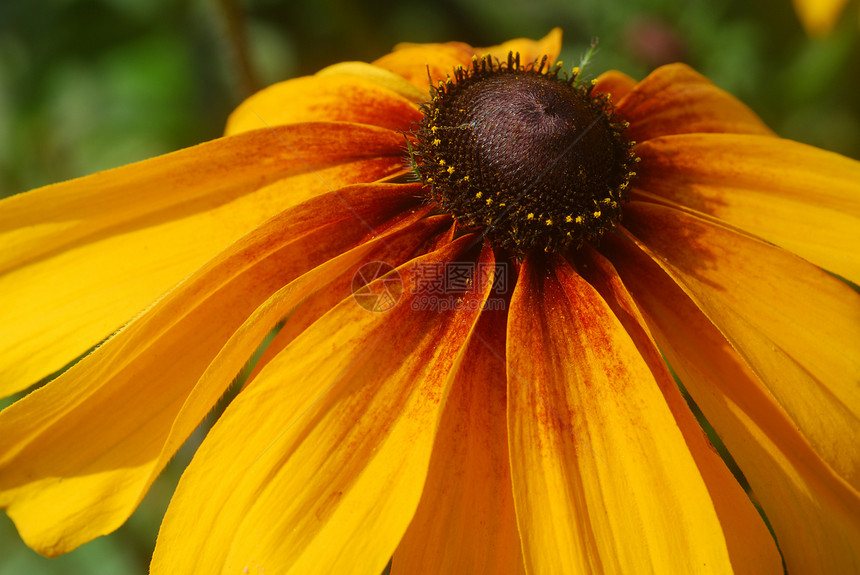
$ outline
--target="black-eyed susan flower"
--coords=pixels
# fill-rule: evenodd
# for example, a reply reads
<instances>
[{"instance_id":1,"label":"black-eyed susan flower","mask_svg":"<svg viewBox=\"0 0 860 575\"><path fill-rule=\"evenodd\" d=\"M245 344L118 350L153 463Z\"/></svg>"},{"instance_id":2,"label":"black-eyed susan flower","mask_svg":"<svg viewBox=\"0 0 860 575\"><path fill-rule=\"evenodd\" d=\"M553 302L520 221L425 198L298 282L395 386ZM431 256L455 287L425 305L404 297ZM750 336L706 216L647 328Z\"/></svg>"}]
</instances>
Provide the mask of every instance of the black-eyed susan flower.
<instances>
[{"instance_id":1,"label":"black-eyed susan flower","mask_svg":"<svg viewBox=\"0 0 860 575\"><path fill-rule=\"evenodd\" d=\"M639 83L613 71L590 83L556 66L560 32L538 41L517 40L484 50L457 43L403 46L372 64L346 63L270 87L244 102L229 119L227 137L155 159L33 191L0 202L2 392L16 393L86 354L65 372L0 413L0 501L28 545L46 555L61 554L124 523L163 467L220 397L267 335L278 329L246 384L206 437L180 482L161 527L151 573L380 573L392 557L392 573L781 573L846 573L858 570L860 539L858 416L860 412L860 296L842 280L860 281L860 164L839 155L778 138L746 107L683 64L660 68ZM739 465L747 491L714 450L677 387L667 361Z\"/></svg>"}]
</instances>

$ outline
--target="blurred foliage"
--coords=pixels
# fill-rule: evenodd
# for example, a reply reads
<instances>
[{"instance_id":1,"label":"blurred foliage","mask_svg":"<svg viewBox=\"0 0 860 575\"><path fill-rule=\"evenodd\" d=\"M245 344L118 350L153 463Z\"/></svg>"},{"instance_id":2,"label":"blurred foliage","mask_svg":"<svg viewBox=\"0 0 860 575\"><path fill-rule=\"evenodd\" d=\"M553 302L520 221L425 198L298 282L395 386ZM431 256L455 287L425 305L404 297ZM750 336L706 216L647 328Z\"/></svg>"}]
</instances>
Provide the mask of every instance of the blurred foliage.
<instances>
[{"instance_id":1,"label":"blurred foliage","mask_svg":"<svg viewBox=\"0 0 860 575\"><path fill-rule=\"evenodd\" d=\"M752 107L780 135L860 158L860 49L856 19L844 16L831 36L821 39L806 38L788 0L576 0L148 0L4 0L0 5L0 197L160 154L220 136L229 111L256 88L345 60L373 60L399 42L463 41L485 47L518 36L538 38L557 25L566 33L562 59L570 66L577 62L595 36L601 42L589 74L613 68L640 79L660 64L684 60ZM113 536L97 540L64 557L47 561L23 546L7 517L0 514L0 575L27 573L145 573L159 522L187 455L170 466L133 518Z\"/></svg>"}]
</instances>

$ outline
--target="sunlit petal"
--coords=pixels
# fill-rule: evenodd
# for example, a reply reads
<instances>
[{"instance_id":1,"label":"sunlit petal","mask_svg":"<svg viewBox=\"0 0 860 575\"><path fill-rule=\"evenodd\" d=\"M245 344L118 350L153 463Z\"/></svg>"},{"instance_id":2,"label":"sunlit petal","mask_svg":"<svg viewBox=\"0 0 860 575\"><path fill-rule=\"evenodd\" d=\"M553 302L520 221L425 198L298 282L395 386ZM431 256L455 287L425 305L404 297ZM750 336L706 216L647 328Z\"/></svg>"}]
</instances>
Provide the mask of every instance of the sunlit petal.
<instances>
[{"instance_id":1,"label":"sunlit petal","mask_svg":"<svg viewBox=\"0 0 860 575\"><path fill-rule=\"evenodd\" d=\"M823 459L856 488L860 485L860 392L857 381L860 367L860 295L837 279L784 250L676 210L654 204L631 202L626 213L625 225L644 244L655 259L684 289L726 337L764 383Z\"/></svg>"},{"instance_id":2,"label":"sunlit petal","mask_svg":"<svg viewBox=\"0 0 860 575\"><path fill-rule=\"evenodd\" d=\"M348 189L312 200L279 216L241 240L160 300L156 305L59 378L0 413L0 433L4 438L0 461L0 502L31 546L51 555L65 551L121 525L138 503L156 474L201 420L279 318L257 327L257 335L244 341L245 352L234 353L233 361L209 374L195 410L183 405L195 384L225 344L266 299L307 270L332 258L370 235L369 225L380 225L415 203L406 186L378 185ZM187 412L177 430L175 419L181 409ZM421 234L408 234L413 245L420 242ZM297 302L309 294L293 294Z\"/></svg>"},{"instance_id":3,"label":"sunlit petal","mask_svg":"<svg viewBox=\"0 0 860 575\"><path fill-rule=\"evenodd\" d=\"M430 86L452 74L456 67L470 67L473 57L481 57L488 54L500 60L506 60L510 52L519 53L523 64L531 63L547 55L550 63L554 62L561 49L561 29L555 28L542 39L537 41L523 38L515 39L499 45L482 48L472 48L466 44L454 42L442 44L399 44L395 51L373 62L374 65L393 72L405 78L421 89L429 91Z\"/></svg>"},{"instance_id":4,"label":"sunlit petal","mask_svg":"<svg viewBox=\"0 0 860 575\"><path fill-rule=\"evenodd\" d=\"M437 81L445 79L447 75L451 75L456 67L468 65L474 53L473 49L467 45L459 43L449 43L447 44L405 44L400 46L394 51L374 61L373 65L392 72L403 77L421 90L428 94L431 86Z\"/></svg>"},{"instance_id":5,"label":"sunlit petal","mask_svg":"<svg viewBox=\"0 0 860 575\"><path fill-rule=\"evenodd\" d=\"M414 103L425 102L428 97L428 91L425 86L422 90L399 75L374 65L362 62L344 62L329 66L317 72L317 76L337 75L342 76L355 76L370 81L391 91Z\"/></svg>"},{"instance_id":6,"label":"sunlit petal","mask_svg":"<svg viewBox=\"0 0 860 575\"><path fill-rule=\"evenodd\" d=\"M631 572L688 573L701 571L703 566L715 572L729 572L731 567L726 541L708 489L652 373L621 324L598 293L561 260L556 260L549 274L536 258L526 260L516 287L508 320L508 419L515 502L527 569L534 573Z\"/></svg>"},{"instance_id":7,"label":"sunlit petal","mask_svg":"<svg viewBox=\"0 0 860 575\"><path fill-rule=\"evenodd\" d=\"M509 53L519 54L521 63L526 64L539 61L546 55L548 65L554 64L561 50L562 32L560 28L554 28L544 37L537 41L524 38L520 38L508 41L496 46L484 48L476 48L475 51L478 57L489 54L500 60L506 60Z\"/></svg>"},{"instance_id":8,"label":"sunlit petal","mask_svg":"<svg viewBox=\"0 0 860 575\"><path fill-rule=\"evenodd\" d=\"M644 191L710 215L786 248L816 264L856 282L860 280L860 162L829 152L787 140L737 135L699 134L668 137L642 143L636 148L641 160L636 186Z\"/></svg>"},{"instance_id":9,"label":"sunlit petal","mask_svg":"<svg viewBox=\"0 0 860 575\"><path fill-rule=\"evenodd\" d=\"M610 262L592 249L586 249L580 253L578 270L601 295L621 322L651 370L682 433L704 479L723 529L733 568L736 573L762 574L783 572L781 557L765 524L746 494L708 440L680 393L638 307Z\"/></svg>"},{"instance_id":10,"label":"sunlit petal","mask_svg":"<svg viewBox=\"0 0 860 575\"><path fill-rule=\"evenodd\" d=\"M458 312L416 311L412 263L398 269L404 286L401 301L387 313L371 313L349 298L317 322L278 356L234 401L210 433L180 483L164 521L152 565L152 574L186 572L257 572L300 573L381 572L410 521L420 497L438 421L447 394L449 373L462 356L462 348L473 327L480 306L466 305ZM475 241L467 237L418 261L450 261ZM485 287L469 295L479 303L486 295Z\"/></svg>"},{"instance_id":11,"label":"sunlit petal","mask_svg":"<svg viewBox=\"0 0 860 575\"><path fill-rule=\"evenodd\" d=\"M211 142L169 155L22 194L0 202L0 291L3 295L0 318L0 395L11 394L50 374L98 343L226 246L283 209L348 183L377 180L402 169L403 137L391 131L349 124L321 123L254 132Z\"/></svg>"},{"instance_id":12,"label":"sunlit petal","mask_svg":"<svg viewBox=\"0 0 860 575\"><path fill-rule=\"evenodd\" d=\"M433 451L427 482L416 514L394 555L392 571L394 575L410 575L450 573L497 575L524 573L524 568L514 510L506 435L505 311L494 308L483 313L456 373Z\"/></svg>"},{"instance_id":13,"label":"sunlit petal","mask_svg":"<svg viewBox=\"0 0 860 575\"><path fill-rule=\"evenodd\" d=\"M318 290L304 300L301 307L292 314L289 320L278 332L261 355L249 378L251 380L273 359L309 326L340 301L345 293L352 289L351 282L346 282L339 291L340 286L334 282L329 290ZM440 215L425 218L414 232L421 241L408 255L404 252L396 255L380 255L377 260L396 265L423 254L440 249L452 241L453 226L449 217ZM429 238L424 233L424 229L431 230Z\"/></svg>"},{"instance_id":14,"label":"sunlit petal","mask_svg":"<svg viewBox=\"0 0 860 575\"><path fill-rule=\"evenodd\" d=\"M595 82L594 93L600 93L607 94L614 103L618 102L625 96L634 89L637 82L627 75L617 71L609 71L599 75Z\"/></svg>"},{"instance_id":15,"label":"sunlit petal","mask_svg":"<svg viewBox=\"0 0 860 575\"><path fill-rule=\"evenodd\" d=\"M705 77L683 64L673 64L658 68L647 77L617 103L617 112L631 125L624 134L632 140L639 142L671 134L702 132L722 132L770 135L771 131L752 111L733 96L717 87Z\"/></svg>"},{"instance_id":16,"label":"sunlit petal","mask_svg":"<svg viewBox=\"0 0 860 575\"><path fill-rule=\"evenodd\" d=\"M227 135L281 125L314 121L341 121L368 124L398 130L420 120L422 116L412 102L373 81L355 76L328 73L324 75L307 76L275 84L246 99L229 117L226 130Z\"/></svg>"},{"instance_id":17,"label":"sunlit petal","mask_svg":"<svg viewBox=\"0 0 860 575\"><path fill-rule=\"evenodd\" d=\"M848 573L856 570L860 545L860 500L856 491L848 486L815 451L763 382L689 297L650 258L631 243L611 235L601 248L609 256L641 308L661 350L743 471L774 529L790 573Z\"/></svg>"}]
</instances>

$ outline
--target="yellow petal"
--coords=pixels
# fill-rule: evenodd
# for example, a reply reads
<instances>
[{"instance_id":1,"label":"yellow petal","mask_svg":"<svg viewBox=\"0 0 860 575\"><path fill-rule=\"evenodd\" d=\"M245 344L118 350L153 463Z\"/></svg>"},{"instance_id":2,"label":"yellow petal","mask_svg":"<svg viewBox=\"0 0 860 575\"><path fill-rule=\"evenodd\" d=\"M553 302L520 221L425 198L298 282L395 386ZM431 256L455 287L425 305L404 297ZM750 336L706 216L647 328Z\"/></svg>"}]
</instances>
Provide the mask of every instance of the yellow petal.
<instances>
[{"instance_id":1,"label":"yellow petal","mask_svg":"<svg viewBox=\"0 0 860 575\"><path fill-rule=\"evenodd\" d=\"M731 566L724 535L707 487L649 368L624 329L599 294L559 258L547 269L540 260L526 259L510 307L508 333L508 422L515 503L527 570L536 573L575 573L588 572L631 573L646 572L665 573L730 572Z\"/></svg>"},{"instance_id":2,"label":"yellow petal","mask_svg":"<svg viewBox=\"0 0 860 575\"><path fill-rule=\"evenodd\" d=\"M636 186L647 192L718 218L798 254L816 264L855 282L860 280L860 162L826 151L787 140L752 136L707 134L673 136L643 143L636 147L641 160Z\"/></svg>"},{"instance_id":3,"label":"yellow petal","mask_svg":"<svg viewBox=\"0 0 860 575\"><path fill-rule=\"evenodd\" d=\"M665 135L698 132L722 132L770 135L771 131L753 112L733 96L714 85L706 78L683 64L671 64L659 68L653 72L617 103L617 113L631 124L624 134L632 140L639 142Z\"/></svg>"},{"instance_id":4,"label":"yellow petal","mask_svg":"<svg viewBox=\"0 0 860 575\"><path fill-rule=\"evenodd\" d=\"M611 263L593 250L587 249L579 252L578 269L585 279L600 293L624 327L651 370L705 481L725 535L733 569L738 573L762 574L783 572L781 556L768 529L747 495L710 443L683 398L658 349L639 309Z\"/></svg>"},{"instance_id":5,"label":"yellow petal","mask_svg":"<svg viewBox=\"0 0 860 575\"><path fill-rule=\"evenodd\" d=\"M280 330L267 346L249 377L249 382L276 356L308 327L343 298L343 294L352 290L351 280L353 276L349 275L349 280L341 286L334 285L331 290L318 290L304 301L301 308L292 314L289 321ZM379 255L376 260L398 264L418 254L433 251L451 241L451 231L453 227L449 216L439 215L423 218L421 229L414 232L424 242L409 253L409 257ZM395 242L388 240L387 245Z\"/></svg>"},{"instance_id":6,"label":"yellow petal","mask_svg":"<svg viewBox=\"0 0 860 575\"><path fill-rule=\"evenodd\" d=\"M557 27L553 29L543 38L537 41L524 38L514 39L495 46L484 48L476 48L475 51L479 57L488 54L503 61L507 59L508 53L520 54L520 61L523 65L534 62L538 62L546 55L548 65L554 64L561 50L562 38L562 29Z\"/></svg>"},{"instance_id":7,"label":"yellow petal","mask_svg":"<svg viewBox=\"0 0 860 575\"><path fill-rule=\"evenodd\" d=\"M819 453L837 472L856 488L860 481L860 390L857 383L860 362L860 295L837 279L784 250L676 210L654 204L631 202L625 213L625 225L644 244L655 259L684 289L726 337L755 372Z\"/></svg>"},{"instance_id":8,"label":"yellow petal","mask_svg":"<svg viewBox=\"0 0 860 575\"><path fill-rule=\"evenodd\" d=\"M228 135L281 125L315 121L342 121L374 125L394 130L408 130L411 124L422 119L418 109L410 101L370 80L351 75L326 74L321 76L307 76L278 83L264 89L245 100L229 117L226 130Z\"/></svg>"},{"instance_id":9,"label":"yellow petal","mask_svg":"<svg viewBox=\"0 0 860 575\"><path fill-rule=\"evenodd\" d=\"M618 71L611 70L598 76L593 92L607 94L613 102L616 104L636 87L636 82L630 77Z\"/></svg>"},{"instance_id":10,"label":"yellow petal","mask_svg":"<svg viewBox=\"0 0 860 575\"><path fill-rule=\"evenodd\" d=\"M226 246L279 211L347 183L373 181L402 170L403 136L387 130L348 124L305 124L229 137L147 161L14 196L0 202L0 291L3 295L0 317L0 395L11 394L50 374L98 343Z\"/></svg>"},{"instance_id":11,"label":"yellow petal","mask_svg":"<svg viewBox=\"0 0 860 575\"><path fill-rule=\"evenodd\" d=\"M418 509L393 558L392 575L418 575L422 574L459 573L498 575L524 573L524 568L514 510L507 446L505 372L505 311L494 307L483 313L455 375L433 450L429 473Z\"/></svg>"},{"instance_id":12,"label":"yellow petal","mask_svg":"<svg viewBox=\"0 0 860 575\"><path fill-rule=\"evenodd\" d=\"M451 75L456 68L470 66L473 58L488 55L505 61L509 52L520 53L522 65L541 59L545 54L551 64L557 58L561 48L561 28L554 28L543 38L536 41L522 38L511 40L502 44L483 48L474 48L466 44L455 42L440 44L416 44L406 43L398 45L393 52L373 62L375 66L391 71L405 78L423 91L428 91L431 86Z\"/></svg>"},{"instance_id":13,"label":"yellow petal","mask_svg":"<svg viewBox=\"0 0 860 575\"><path fill-rule=\"evenodd\" d=\"M804 27L809 35L816 36L824 36L831 32L839 16L847 3L847 0L793 0L794 7Z\"/></svg>"},{"instance_id":14,"label":"yellow petal","mask_svg":"<svg viewBox=\"0 0 860 575\"><path fill-rule=\"evenodd\" d=\"M860 505L857 492L848 486L809 444L785 410L781 408L763 382L689 297L650 258L631 243L612 235L606 237L602 246L640 307L661 350L743 471L775 532L789 573L848 573L856 571L860 546ZM823 411L815 414L820 421L827 422L831 414Z\"/></svg>"},{"instance_id":15,"label":"yellow petal","mask_svg":"<svg viewBox=\"0 0 860 575\"><path fill-rule=\"evenodd\" d=\"M374 61L373 65L401 76L413 84L420 90L428 94L430 86L452 74L455 68L469 65L475 50L464 44L456 43L446 44L406 44L398 46L396 50Z\"/></svg>"},{"instance_id":16,"label":"yellow petal","mask_svg":"<svg viewBox=\"0 0 860 575\"><path fill-rule=\"evenodd\" d=\"M413 310L412 303L417 300L414 262L449 262L475 241L468 237L398 268L404 289L399 303L387 313L370 313L349 297L295 340L234 400L204 442L182 478L164 520L151 567L152 574L200 572L313 573L382 572L416 509L427 470L437 423L447 395L447 380L476 321L478 307L488 291L484 285L470 293L459 311Z\"/></svg>"},{"instance_id":17,"label":"yellow petal","mask_svg":"<svg viewBox=\"0 0 860 575\"><path fill-rule=\"evenodd\" d=\"M420 89L413 84L407 81L401 76L374 65L362 62L343 62L326 67L318 72L317 76L337 75L342 76L354 76L368 80L393 92L414 103L428 100L428 90Z\"/></svg>"},{"instance_id":18,"label":"yellow petal","mask_svg":"<svg viewBox=\"0 0 860 575\"><path fill-rule=\"evenodd\" d=\"M4 439L0 460L0 506L5 507L27 543L47 555L59 554L119 526L131 513L158 472L205 415L281 315L261 324L259 319L252 323L256 330L231 357L233 362L212 362L228 341L265 299L304 272L359 243L369 232L367 225L379 225L413 203L416 186L390 185L360 186L321 196L283 214L234 244L62 376L0 413L0 434ZM196 410L183 405L202 373L214 364L197 393ZM309 296L318 287L296 286L288 307ZM181 409L186 415L175 421ZM421 237L412 240L411 250Z\"/></svg>"}]
</instances>

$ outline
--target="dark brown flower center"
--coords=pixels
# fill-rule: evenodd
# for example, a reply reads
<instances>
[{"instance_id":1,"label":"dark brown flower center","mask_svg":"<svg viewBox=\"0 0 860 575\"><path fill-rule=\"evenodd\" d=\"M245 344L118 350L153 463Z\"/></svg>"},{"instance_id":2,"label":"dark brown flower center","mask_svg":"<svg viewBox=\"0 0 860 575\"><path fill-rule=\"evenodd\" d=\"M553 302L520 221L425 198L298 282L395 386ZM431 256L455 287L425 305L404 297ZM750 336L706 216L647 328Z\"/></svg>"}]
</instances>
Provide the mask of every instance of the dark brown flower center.
<instances>
[{"instance_id":1,"label":"dark brown flower center","mask_svg":"<svg viewBox=\"0 0 860 575\"><path fill-rule=\"evenodd\" d=\"M426 186L429 197L468 228L480 229L491 243L522 254L534 248L555 251L596 239L618 223L636 159L630 143L621 135L626 125L615 117L608 97L591 93L593 86L576 83L576 74L560 77L560 66L545 70L545 62L520 66L518 55L511 54L504 64L486 58L474 60L471 70L457 69L454 77L432 89L432 100L423 106L424 115L411 150L414 167Z\"/></svg>"}]
</instances>

